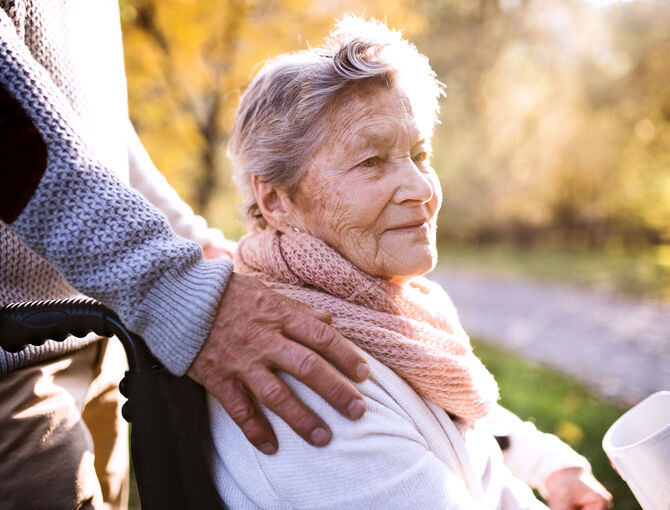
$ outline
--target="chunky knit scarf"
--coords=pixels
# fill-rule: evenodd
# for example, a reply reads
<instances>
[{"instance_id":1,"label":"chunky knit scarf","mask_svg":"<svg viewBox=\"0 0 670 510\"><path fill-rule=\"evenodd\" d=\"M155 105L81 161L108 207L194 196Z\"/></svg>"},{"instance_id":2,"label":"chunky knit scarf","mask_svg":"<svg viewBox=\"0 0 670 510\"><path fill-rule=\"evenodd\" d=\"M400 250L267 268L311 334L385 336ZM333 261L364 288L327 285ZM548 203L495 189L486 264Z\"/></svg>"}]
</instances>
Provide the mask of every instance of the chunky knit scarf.
<instances>
[{"instance_id":1,"label":"chunky knit scarf","mask_svg":"<svg viewBox=\"0 0 670 510\"><path fill-rule=\"evenodd\" d=\"M492 376L473 353L468 338L460 324L455 310L448 296L440 287L423 278L415 278L402 286L363 272L322 241L302 232L283 234L269 228L261 232L248 235L240 242L236 254L236 270L259 278L279 293L304 303L315 309L332 313L332 325L341 333L406 380L418 394L469 423L483 416L498 397L497 386Z\"/></svg>"}]
</instances>

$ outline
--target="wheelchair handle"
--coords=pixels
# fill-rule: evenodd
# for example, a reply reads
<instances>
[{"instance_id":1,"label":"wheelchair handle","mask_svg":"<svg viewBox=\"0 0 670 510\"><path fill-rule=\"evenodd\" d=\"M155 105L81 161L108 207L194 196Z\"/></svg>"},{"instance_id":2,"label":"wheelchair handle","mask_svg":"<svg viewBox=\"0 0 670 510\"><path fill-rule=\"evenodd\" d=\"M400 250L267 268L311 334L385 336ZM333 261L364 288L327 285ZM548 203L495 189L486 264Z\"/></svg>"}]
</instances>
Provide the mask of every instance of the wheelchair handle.
<instances>
[{"instance_id":1,"label":"wheelchair handle","mask_svg":"<svg viewBox=\"0 0 670 510\"><path fill-rule=\"evenodd\" d=\"M10 352L19 352L28 345L40 346L48 339L60 342L70 336L83 337L92 332L107 337L115 335L121 340L126 351L130 368L140 370L153 368L154 362L147 356L143 346L138 345L137 337L126 329L115 312L91 298L67 299L8 304L0 309L0 343L3 349Z\"/></svg>"}]
</instances>

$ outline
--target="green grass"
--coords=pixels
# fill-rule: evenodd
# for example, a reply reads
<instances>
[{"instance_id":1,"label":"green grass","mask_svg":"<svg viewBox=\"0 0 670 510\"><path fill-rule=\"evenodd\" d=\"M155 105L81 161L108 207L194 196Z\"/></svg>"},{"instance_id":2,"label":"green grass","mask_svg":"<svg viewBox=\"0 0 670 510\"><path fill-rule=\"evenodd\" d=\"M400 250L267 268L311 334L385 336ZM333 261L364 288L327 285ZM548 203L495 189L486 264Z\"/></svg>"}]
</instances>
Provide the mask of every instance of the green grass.
<instances>
[{"instance_id":1,"label":"green grass","mask_svg":"<svg viewBox=\"0 0 670 510\"><path fill-rule=\"evenodd\" d=\"M590 461L596 478L614 495L614 510L627 510L640 508L628 487L612 468L601 446L602 439L610 425L626 410L603 401L577 382L546 368L529 362L493 347L481 341L475 341L475 352L495 376L499 384L502 398L501 404L522 418L534 422L541 431L555 433Z\"/></svg>"},{"instance_id":2,"label":"green grass","mask_svg":"<svg viewBox=\"0 0 670 510\"><path fill-rule=\"evenodd\" d=\"M576 449L590 461L596 476L614 496L614 510L639 510L639 506L627 486L611 467L601 447L602 438L611 424L626 410L601 400L580 384L547 368L526 361L516 356L494 348L482 341L475 341L475 351L499 382L502 398L501 403L522 418L530 420L542 431L554 433ZM131 492L129 510L136 510L140 508L133 475L131 470Z\"/></svg>"},{"instance_id":3,"label":"green grass","mask_svg":"<svg viewBox=\"0 0 670 510\"><path fill-rule=\"evenodd\" d=\"M510 245L472 246L443 243L439 247L439 263L486 273L560 282L569 282L592 288L632 295L665 300L670 300L670 245L635 250L612 249L592 251L537 247L524 249Z\"/></svg>"},{"instance_id":4,"label":"green grass","mask_svg":"<svg viewBox=\"0 0 670 510\"><path fill-rule=\"evenodd\" d=\"M134 470L131 459L130 476L130 490L129 499L128 510L139 510L141 509L139 496L137 488Z\"/></svg>"}]
</instances>

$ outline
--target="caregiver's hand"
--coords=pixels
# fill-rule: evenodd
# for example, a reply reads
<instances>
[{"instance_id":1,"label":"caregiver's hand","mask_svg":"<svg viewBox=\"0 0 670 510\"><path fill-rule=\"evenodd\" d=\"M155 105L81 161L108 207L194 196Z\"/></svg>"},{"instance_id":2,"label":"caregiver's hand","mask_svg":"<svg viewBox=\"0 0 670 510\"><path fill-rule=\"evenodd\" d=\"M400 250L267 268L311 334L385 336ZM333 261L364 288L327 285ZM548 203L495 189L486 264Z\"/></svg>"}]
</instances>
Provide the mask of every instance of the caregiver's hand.
<instances>
[{"instance_id":1,"label":"caregiver's hand","mask_svg":"<svg viewBox=\"0 0 670 510\"><path fill-rule=\"evenodd\" d=\"M323 446L330 441L331 434L327 425L295 396L274 372L278 369L289 373L313 389L343 415L353 419L361 417L365 410L365 404L360 394L349 381L325 360L332 362L340 371L353 380L364 381L369 374L369 367L356 347L326 323L329 319L328 314L320 314L299 303L277 294L252 277L233 273L224 292L211 332L187 373L215 396L253 445L265 454L274 453L278 447L276 436L253 397L279 416L304 439L315 446Z\"/></svg>"},{"instance_id":2,"label":"caregiver's hand","mask_svg":"<svg viewBox=\"0 0 670 510\"><path fill-rule=\"evenodd\" d=\"M612 497L609 493L595 478L590 472L581 468L567 468L552 473L547 479L545 483L547 491L548 502L551 510L605 510L611 507Z\"/></svg>"},{"instance_id":3,"label":"caregiver's hand","mask_svg":"<svg viewBox=\"0 0 670 510\"><path fill-rule=\"evenodd\" d=\"M234 259L234 253L237 247L237 243L230 240L225 239L219 244L208 244L202 247L204 257L208 259L213 259L223 257Z\"/></svg>"}]
</instances>

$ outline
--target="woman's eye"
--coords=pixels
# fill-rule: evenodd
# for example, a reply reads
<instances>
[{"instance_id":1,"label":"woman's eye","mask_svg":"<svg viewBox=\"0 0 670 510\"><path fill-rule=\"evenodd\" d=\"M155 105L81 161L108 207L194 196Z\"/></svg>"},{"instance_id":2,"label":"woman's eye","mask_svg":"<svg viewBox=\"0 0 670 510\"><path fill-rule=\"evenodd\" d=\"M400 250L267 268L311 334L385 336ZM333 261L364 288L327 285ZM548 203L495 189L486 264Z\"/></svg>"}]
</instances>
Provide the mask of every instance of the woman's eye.
<instances>
[{"instance_id":1,"label":"woman's eye","mask_svg":"<svg viewBox=\"0 0 670 510\"><path fill-rule=\"evenodd\" d=\"M414 155L413 160L418 163L424 162L428 159L428 155L427 152L423 151Z\"/></svg>"},{"instance_id":2,"label":"woman's eye","mask_svg":"<svg viewBox=\"0 0 670 510\"><path fill-rule=\"evenodd\" d=\"M367 168L374 167L382 163L382 158L375 156L376 157L372 157L368 158L360 163L359 165Z\"/></svg>"}]
</instances>

